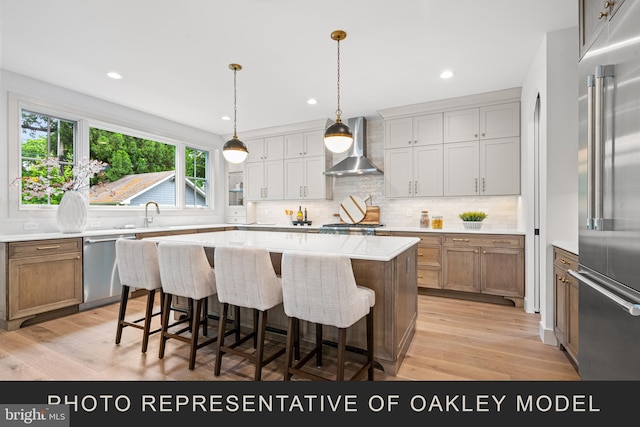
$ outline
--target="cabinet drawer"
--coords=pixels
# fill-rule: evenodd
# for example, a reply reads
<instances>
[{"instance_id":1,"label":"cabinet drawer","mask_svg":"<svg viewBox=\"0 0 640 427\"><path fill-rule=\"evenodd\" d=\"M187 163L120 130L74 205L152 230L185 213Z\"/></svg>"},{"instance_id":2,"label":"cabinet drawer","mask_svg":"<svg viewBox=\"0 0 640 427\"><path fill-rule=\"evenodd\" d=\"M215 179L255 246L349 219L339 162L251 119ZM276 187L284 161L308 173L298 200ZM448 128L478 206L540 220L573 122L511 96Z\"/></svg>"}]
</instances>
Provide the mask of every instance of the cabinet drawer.
<instances>
[{"instance_id":1,"label":"cabinet drawer","mask_svg":"<svg viewBox=\"0 0 640 427\"><path fill-rule=\"evenodd\" d=\"M572 253L556 247L554 249L554 265L564 270L572 269L577 271L578 267L578 257Z\"/></svg>"},{"instance_id":2,"label":"cabinet drawer","mask_svg":"<svg viewBox=\"0 0 640 427\"><path fill-rule=\"evenodd\" d=\"M418 247L417 257L418 267L425 266L441 267L441 246L427 246L419 244Z\"/></svg>"},{"instance_id":3,"label":"cabinet drawer","mask_svg":"<svg viewBox=\"0 0 640 427\"><path fill-rule=\"evenodd\" d=\"M73 238L71 239L58 239L23 242L19 242L9 243L9 249L8 253L9 259L38 256L43 256L61 253L80 252L82 251L82 238Z\"/></svg>"},{"instance_id":4,"label":"cabinet drawer","mask_svg":"<svg viewBox=\"0 0 640 427\"><path fill-rule=\"evenodd\" d=\"M440 269L424 268L418 267L417 274L417 281L418 287L422 287L440 289L442 288L442 273Z\"/></svg>"},{"instance_id":5,"label":"cabinet drawer","mask_svg":"<svg viewBox=\"0 0 640 427\"><path fill-rule=\"evenodd\" d=\"M419 245L425 244L430 245L441 245L441 234L437 233L423 232L425 233L419 232L414 233L410 232L392 232L391 234L392 236L411 237L419 238L420 240Z\"/></svg>"},{"instance_id":6,"label":"cabinet drawer","mask_svg":"<svg viewBox=\"0 0 640 427\"><path fill-rule=\"evenodd\" d=\"M446 246L472 246L493 247L516 248L524 248L524 236L504 235L480 235L458 234L448 234L443 236L443 244Z\"/></svg>"}]
</instances>

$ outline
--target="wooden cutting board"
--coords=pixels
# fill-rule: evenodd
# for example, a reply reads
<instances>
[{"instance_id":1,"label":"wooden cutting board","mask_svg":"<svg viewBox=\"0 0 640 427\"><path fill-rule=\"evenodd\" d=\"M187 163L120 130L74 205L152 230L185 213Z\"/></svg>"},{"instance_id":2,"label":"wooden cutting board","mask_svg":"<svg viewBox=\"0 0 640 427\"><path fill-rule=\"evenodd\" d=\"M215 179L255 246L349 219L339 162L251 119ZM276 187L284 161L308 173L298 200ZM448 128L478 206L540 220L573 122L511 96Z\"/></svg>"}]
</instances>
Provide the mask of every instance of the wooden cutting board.
<instances>
[{"instance_id":1,"label":"wooden cutting board","mask_svg":"<svg viewBox=\"0 0 640 427\"><path fill-rule=\"evenodd\" d=\"M359 224L379 224L380 218L380 206L367 206L365 215L362 221L359 222ZM344 223L341 218L341 223ZM338 216L340 214L334 214Z\"/></svg>"}]
</instances>

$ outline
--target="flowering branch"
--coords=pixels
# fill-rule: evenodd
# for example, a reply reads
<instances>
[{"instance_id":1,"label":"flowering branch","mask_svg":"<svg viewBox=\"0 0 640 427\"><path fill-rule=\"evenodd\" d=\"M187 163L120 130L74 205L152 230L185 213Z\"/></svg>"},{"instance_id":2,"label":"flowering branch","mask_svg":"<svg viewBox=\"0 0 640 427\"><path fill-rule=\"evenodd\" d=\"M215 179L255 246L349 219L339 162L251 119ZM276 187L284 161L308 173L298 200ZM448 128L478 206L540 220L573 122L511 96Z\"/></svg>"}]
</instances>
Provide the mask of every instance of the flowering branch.
<instances>
[{"instance_id":1,"label":"flowering branch","mask_svg":"<svg viewBox=\"0 0 640 427\"><path fill-rule=\"evenodd\" d=\"M99 174L109 165L107 163L97 160L89 160L84 158L76 165L71 168L69 165L63 165L56 159L48 157L39 163L30 166L29 171L31 175L16 178L11 185L21 185L22 192L24 201L46 197L62 195L66 191L81 191L90 188L90 179Z\"/></svg>"}]
</instances>

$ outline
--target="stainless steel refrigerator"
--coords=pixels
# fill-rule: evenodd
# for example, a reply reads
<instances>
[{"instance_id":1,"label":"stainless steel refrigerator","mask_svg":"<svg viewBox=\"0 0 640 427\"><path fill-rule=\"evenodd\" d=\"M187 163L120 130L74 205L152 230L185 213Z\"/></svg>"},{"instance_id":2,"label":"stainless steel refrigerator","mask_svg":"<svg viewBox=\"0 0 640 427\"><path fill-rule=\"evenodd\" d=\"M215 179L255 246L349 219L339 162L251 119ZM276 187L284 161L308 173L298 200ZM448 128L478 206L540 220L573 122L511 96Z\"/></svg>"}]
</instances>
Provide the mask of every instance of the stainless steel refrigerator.
<instances>
[{"instance_id":1,"label":"stainless steel refrigerator","mask_svg":"<svg viewBox=\"0 0 640 427\"><path fill-rule=\"evenodd\" d=\"M578 370L583 380L640 380L640 1L624 0L579 63L579 261L579 270L569 272L579 280L579 331ZM605 13L600 19L610 19Z\"/></svg>"}]
</instances>

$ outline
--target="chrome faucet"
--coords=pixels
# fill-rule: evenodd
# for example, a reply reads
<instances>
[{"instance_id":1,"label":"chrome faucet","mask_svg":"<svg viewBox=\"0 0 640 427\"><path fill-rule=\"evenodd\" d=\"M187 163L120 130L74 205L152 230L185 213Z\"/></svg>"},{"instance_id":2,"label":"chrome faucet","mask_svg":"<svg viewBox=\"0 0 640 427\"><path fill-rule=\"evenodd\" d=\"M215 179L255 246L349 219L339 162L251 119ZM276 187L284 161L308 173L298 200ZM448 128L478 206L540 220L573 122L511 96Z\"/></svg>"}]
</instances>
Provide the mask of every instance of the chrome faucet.
<instances>
[{"instance_id":1,"label":"chrome faucet","mask_svg":"<svg viewBox=\"0 0 640 427\"><path fill-rule=\"evenodd\" d=\"M153 217L149 217L148 214L148 207L150 204L155 205L156 209L156 211L159 215L160 212L158 204L154 201L150 201L146 203L145 207L144 228L148 228L149 224L149 223L153 222Z\"/></svg>"}]
</instances>

